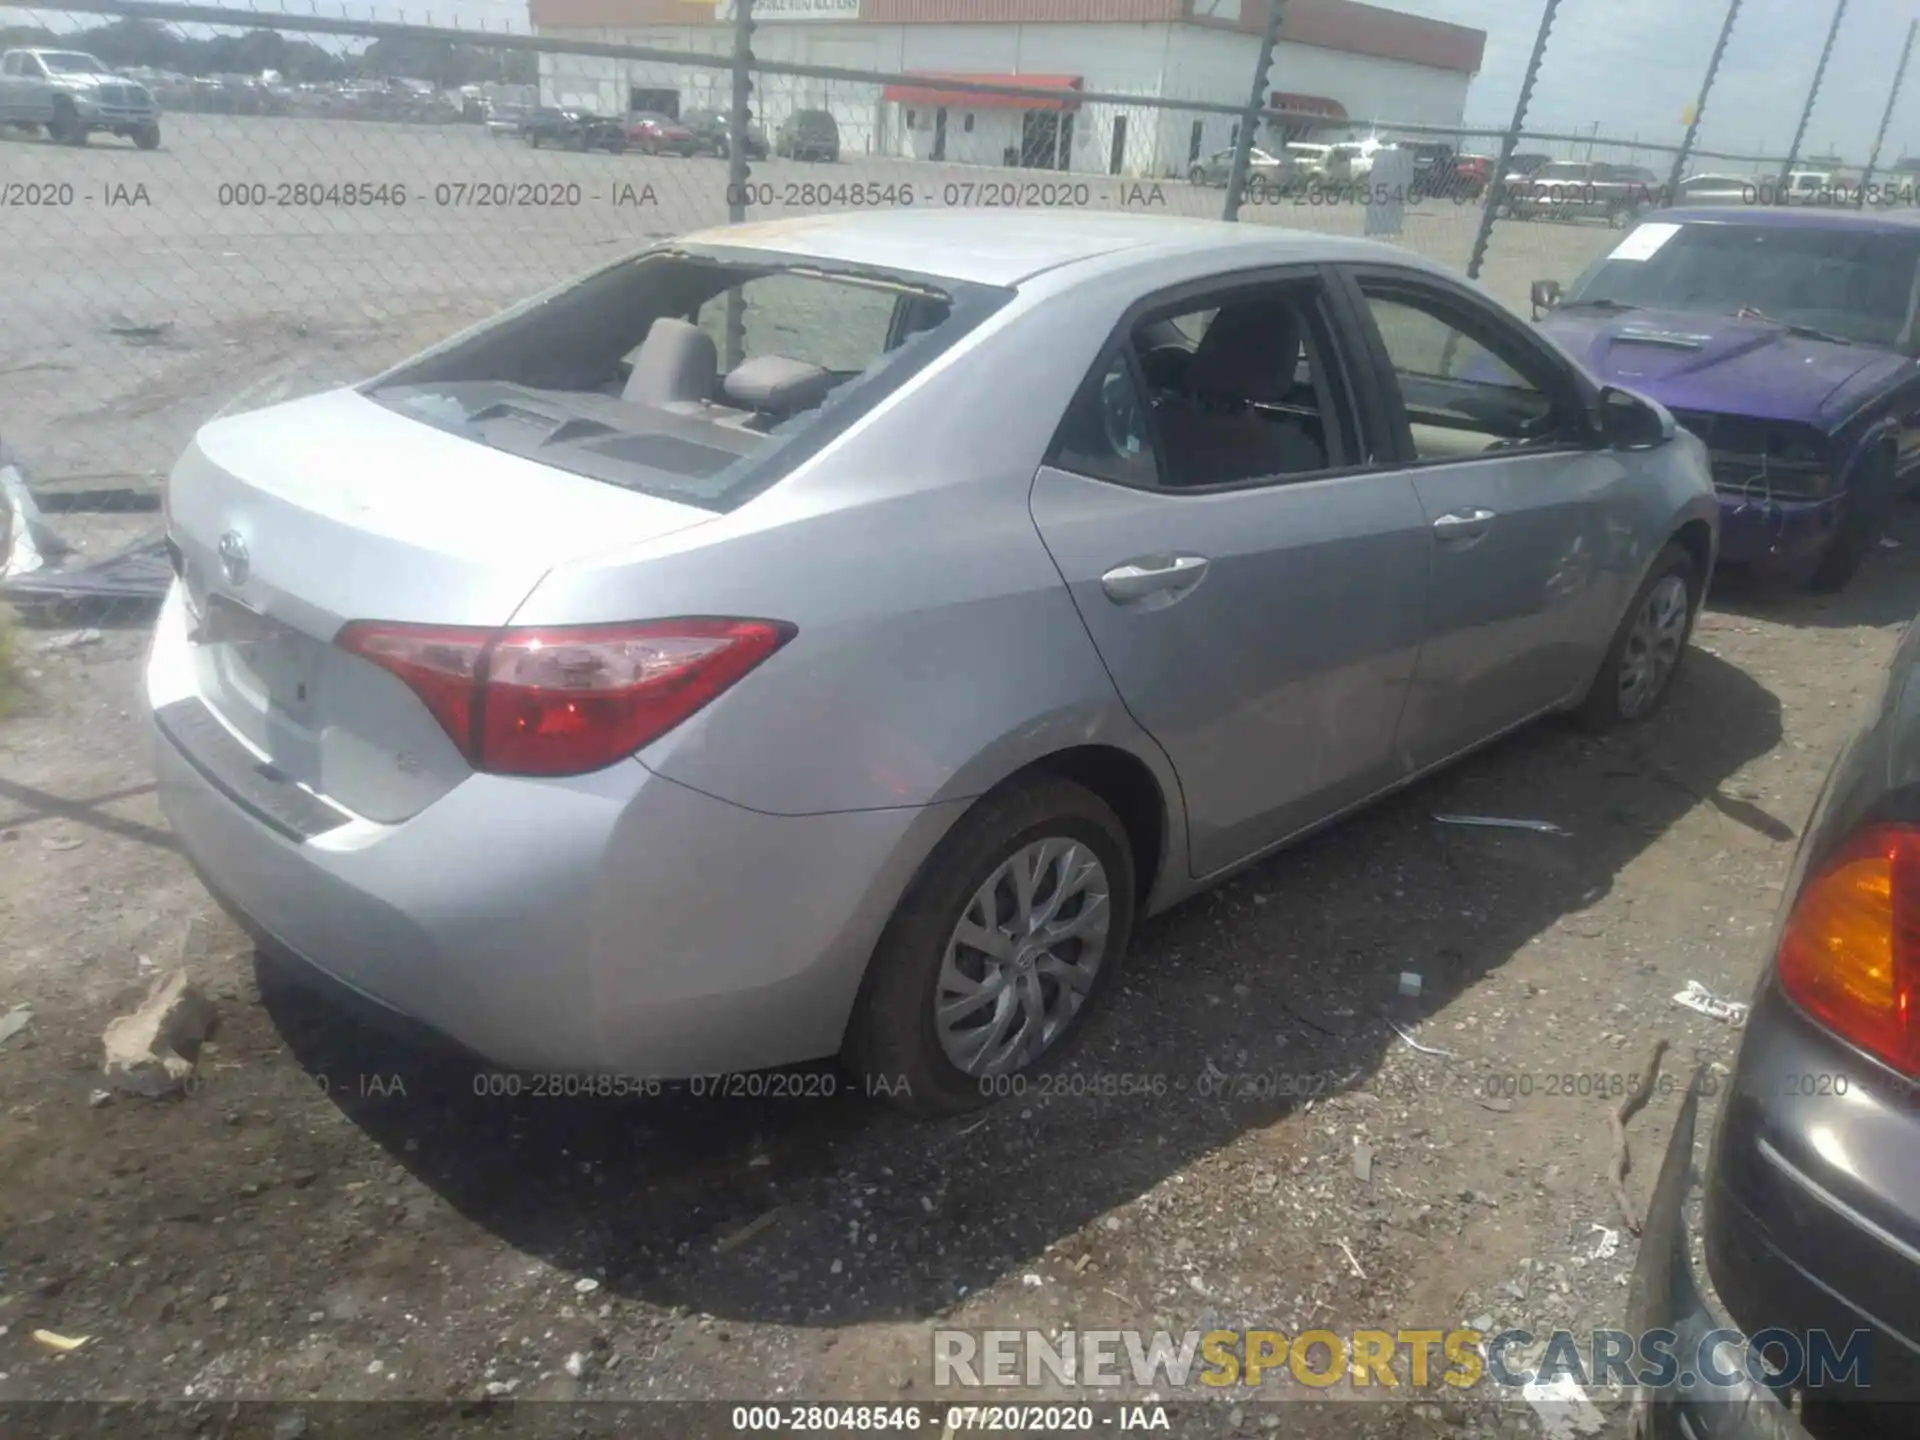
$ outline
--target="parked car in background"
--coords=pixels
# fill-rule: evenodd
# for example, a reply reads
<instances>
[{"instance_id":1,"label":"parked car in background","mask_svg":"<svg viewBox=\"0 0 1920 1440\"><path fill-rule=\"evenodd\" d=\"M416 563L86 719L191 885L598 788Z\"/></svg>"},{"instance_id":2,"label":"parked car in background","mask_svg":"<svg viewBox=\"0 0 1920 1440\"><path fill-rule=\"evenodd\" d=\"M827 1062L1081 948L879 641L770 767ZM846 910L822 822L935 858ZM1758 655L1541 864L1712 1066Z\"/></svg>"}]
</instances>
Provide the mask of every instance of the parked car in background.
<instances>
[{"instance_id":1,"label":"parked car in background","mask_svg":"<svg viewBox=\"0 0 1920 1440\"><path fill-rule=\"evenodd\" d=\"M695 138L696 152L714 155L724 158L732 156L733 118L725 112L713 110L693 110L682 116L680 122ZM756 126L749 123L743 152L750 159L763 159L768 155L768 145L763 132Z\"/></svg>"},{"instance_id":2,"label":"parked car in background","mask_svg":"<svg viewBox=\"0 0 1920 1440\"><path fill-rule=\"evenodd\" d=\"M698 152L699 144L693 132L676 120L655 112L636 112L626 117L625 130L628 149L651 155L668 154L688 157Z\"/></svg>"},{"instance_id":3,"label":"parked car in background","mask_svg":"<svg viewBox=\"0 0 1920 1440\"><path fill-rule=\"evenodd\" d=\"M142 150L157 149L161 141L158 105L146 87L118 75L96 57L82 52L47 49L13 49L0 56L0 124L44 128L49 138L60 144L84 146L91 133L103 132L130 139Z\"/></svg>"},{"instance_id":4,"label":"parked car in background","mask_svg":"<svg viewBox=\"0 0 1920 1440\"><path fill-rule=\"evenodd\" d=\"M528 107L496 104L486 106L484 124L488 133L495 136L510 135L519 135L530 112Z\"/></svg>"},{"instance_id":5,"label":"parked car in background","mask_svg":"<svg viewBox=\"0 0 1920 1440\"><path fill-rule=\"evenodd\" d=\"M840 157L840 137L837 123L830 112L817 109L804 109L790 113L778 127L774 145L775 152L780 158L837 162Z\"/></svg>"},{"instance_id":6,"label":"parked car in background","mask_svg":"<svg viewBox=\"0 0 1920 1440\"><path fill-rule=\"evenodd\" d=\"M1516 152L1509 159L1503 178L1510 182L1527 179L1545 165L1553 163L1554 157L1544 152Z\"/></svg>"},{"instance_id":7,"label":"parked car in background","mask_svg":"<svg viewBox=\"0 0 1920 1440\"><path fill-rule=\"evenodd\" d=\"M1601 729L1646 718L1667 695L1713 566L1717 520L1704 447L1655 403L1605 386L1451 269L1394 246L1270 227L1119 214L900 210L811 214L661 241L356 386L210 422L169 476L165 522L177 569L146 667L162 808L208 885L276 952L511 1069L665 1079L841 1056L871 1093L934 1115L977 1107L1067 1051L1122 966L1133 925L1326 822L1544 714L1568 709ZM744 308L747 353L722 370L714 337Z\"/></svg>"},{"instance_id":8,"label":"parked car in background","mask_svg":"<svg viewBox=\"0 0 1920 1440\"><path fill-rule=\"evenodd\" d=\"M1797 170L1790 173L1782 197L1785 203L1792 205L1838 205L1849 206L1855 204L1858 180L1842 172L1822 170Z\"/></svg>"},{"instance_id":9,"label":"parked car in background","mask_svg":"<svg viewBox=\"0 0 1920 1440\"><path fill-rule=\"evenodd\" d=\"M1920 216L1877 210L1715 206L1654 213L1563 291L1556 281L1536 281L1534 299L1542 330L1603 379L1630 384L1659 400L1711 447L1723 522L1723 561L1759 566L1827 591L1844 588L1873 549L1889 505L1914 482L1920 458L1920 345L1911 298L1920 282Z\"/></svg>"},{"instance_id":10,"label":"parked car in background","mask_svg":"<svg viewBox=\"0 0 1920 1440\"><path fill-rule=\"evenodd\" d=\"M1264 187L1277 191L1287 190L1295 181L1299 172L1296 163L1288 156L1253 147L1249 152L1246 181L1249 187ZM1224 187L1228 184L1235 150L1229 148L1205 157L1189 166L1187 179L1196 184Z\"/></svg>"},{"instance_id":11,"label":"parked car in background","mask_svg":"<svg viewBox=\"0 0 1920 1440\"><path fill-rule=\"evenodd\" d=\"M1738 1397L1704 1383L1675 1392L1658 1412L1657 1440L1702 1435L1751 1440L1879 1440L1912 1435L1920 1409L1920 1115L1912 1101L1920 1079L1920 691L1920 623L1909 624L1876 704L1833 764L1794 858L1730 1078L1702 1089L1720 1105L1704 1179L1704 1258L1725 1313L1749 1340L1783 1332L1798 1338L1803 1366L1815 1335L1861 1362L1858 1373L1802 1386L1798 1424L1786 1407L1792 1375L1782 1377L1778 1398L1757 1385L1747 1414L1727 1402ZM1630 1302L1630 1328L1672 1328L1693 1339L1729 1326L1702 1298L1689 1262L1684 1205L1694 1127L1691 1102L1676 1127L1642 1237L1643 1259ZM1736 1376L1743 1346L1727 1350Z\"/></svg>"},{"instance_id":12,"label":"parked car in background","mask_svg":"<svg viewBox=\"0 0 1920 1440\"><path fill-rule=\"evenodd\" d=\"M1506 204L1512 219L1565 220L1597 217L1616 227L1629 226L1660 203L1660 180L1644 168L1601 162L1554 161L1537 169L1528 178L1508 185Z\"/></svg>"},{"instance_id":13,"label":"parked car in background","mask_svg":"<svg viewBox=\"0 0 1920 1440\"><path fill-rule=\"evenodd\" d=\"M531 111L522 124L522 133L533 148L552 148L576 151L604 150L610 153L623 153L628 147L626 126L621 121L578 108L566 107L559 108L541 107Z\"/></svg>"},{"instance_id":14,"label":"parked car in background","mask_svg":"<svg viewBox=\"0 0 1920 1440\"><path fill-rule=\"evenodd\" d=\"M1455 168L1458 156L1453 146L1446 142L1412 141L1398 144L1411 155L1413 187L1419 194L1446 197L1455 193Z\"/></svg>"},{"instance_id":15,"label":"parked car in background","mask_svg":"<svg viewBox=\"0 0 1920 1440\"><path fill-rule=\"evenodd\" d=\"M1453 174L1453 194L1464 200L1475 200L1483 196L1490 182L1495 161L1493 157L1475 154L1464 154L1456 157Z\"/></svg>"},{"instance_id":16,"label":"parked car in background","mask_svg":"<svg viewBox=\"0 0 1920 1440\"><path fill-rule=\"evenodd\" d=\"M1304 185L1324 181L1332 145L1315 142L1288 142L1283 148L1290 162L1298 181Z\"/></svg>"},{"instance_id":17,"label":"parked car in background","mask_svg":"<svg viewBox=\"0 0 1920 1440\"><path fill-rule=\"evenodd\" d=\"M1391 142L1370 138L1362 141L1339 142L1331 146L1325 165L1325 183L1334 186L1358 184L1367 179L1371 173L1375 156L1383 149L1394 148Z\"/></svg>"},{"instance_id":18,"label":"parked car in background","mask_svg":"<svg viewBox=\"0 0 1920 1440\"><path fill-rule=\"evenodd\" d=\"M1758 183L1754 177L1711 173L1688 175L1680 181L1673 204L1687 206L1719 204L1758 204L1760 192Z\"/></svg>"}]
</instances>

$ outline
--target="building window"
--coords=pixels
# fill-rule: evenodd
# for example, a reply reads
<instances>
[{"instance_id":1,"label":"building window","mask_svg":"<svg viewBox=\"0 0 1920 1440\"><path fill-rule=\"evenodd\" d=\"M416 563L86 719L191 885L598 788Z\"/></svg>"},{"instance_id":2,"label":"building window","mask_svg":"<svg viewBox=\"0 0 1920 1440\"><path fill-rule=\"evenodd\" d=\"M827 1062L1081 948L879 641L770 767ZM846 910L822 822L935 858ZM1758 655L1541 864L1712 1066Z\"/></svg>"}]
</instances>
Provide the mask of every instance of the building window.
<instances>
[{"instance_id":1,"label":"building window","mask_svg":"<svg viewBox=\"0 0 1920 1440\"><path fill-rule=\"evenodd\" d=\"M973 133L975 126L975 117L973 113L968 113L964 115L963 124L963 131L966 133Z\"/></svg>"},{"instance_id":2,"label":"building window","mask_svg":"<svg viewBox=\"0 0 1920 1440\"><path fill-rule=\"evenodd\" d=\"M910 108L905 111L905 125L908 130L912 130L916 128L916 111Z\"/></svg>"}]
</instances>

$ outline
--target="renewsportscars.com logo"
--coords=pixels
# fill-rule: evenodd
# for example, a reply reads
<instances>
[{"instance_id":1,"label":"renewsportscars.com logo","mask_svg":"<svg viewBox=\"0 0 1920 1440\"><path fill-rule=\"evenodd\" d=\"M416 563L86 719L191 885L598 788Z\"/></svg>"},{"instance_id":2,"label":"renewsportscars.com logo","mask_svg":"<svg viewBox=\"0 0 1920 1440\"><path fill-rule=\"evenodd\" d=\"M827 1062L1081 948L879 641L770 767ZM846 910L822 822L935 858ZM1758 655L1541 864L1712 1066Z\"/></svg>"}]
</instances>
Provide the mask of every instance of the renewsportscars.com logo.
<instances>
[{"instance_id":1,"label":"renewsportscars.com logo","mask_svg":"<svg viewBox=\"0 0 1920 1440\"><path fill-rule=\"evenodd\" d=\"M1746 1381L1776 1389L1871 1384L1871 1334L1860 1330L1838 1339L1827 1331L1766 1330L1749 1337L1733 1329L1710 1331L1695 1345L1684 1345L1673 1330L1555 1330L1542 1337L1519 1327L1491 1333L1469 1328L1284 1331L1259 1329L1199 1331L1069 1330L1053 1335L1033 1330L933 1331L934 1385L984 1389L1131 1385L1143 1389L1303 1386L1322 1395L1343 1388L1377 1399L1404 1388L1412 1399L1434 1386L1463 1391L1486 1385L1518 1389L1570 1380L1584 1387L1731 1387Z\"/></svg>"}]
</instances>

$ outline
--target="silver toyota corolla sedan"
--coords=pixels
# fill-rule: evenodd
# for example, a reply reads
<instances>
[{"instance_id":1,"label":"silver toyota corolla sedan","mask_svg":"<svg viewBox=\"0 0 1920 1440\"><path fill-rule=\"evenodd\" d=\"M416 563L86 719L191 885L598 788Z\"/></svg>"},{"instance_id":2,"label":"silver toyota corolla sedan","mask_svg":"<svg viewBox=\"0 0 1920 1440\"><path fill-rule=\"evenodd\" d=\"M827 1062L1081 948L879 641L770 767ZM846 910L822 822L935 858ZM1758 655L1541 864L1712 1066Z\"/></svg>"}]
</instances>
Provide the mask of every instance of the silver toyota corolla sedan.
<instances>
[{"instance_id":1,"label":"silver toyota corolla sedan","mask_svg":"<svg viewBox=\"0 0 1920 1440\"><path fill-rule=\"evenodd\" d=\"M1539 715L1569 709L1600 725L1645 716L1668 688L1714 563L1718 523L1704 448L1650 401L1605 389L1483 293L1400 248L1259 226L1089 214L901 213L827 216L734 227L655 245L530 301L360 385L209 423L170 476L166 519L177 572L147 670L165 812L208 885L268 946L507 1067L632 1078L724 1073L838 1055L924 1113L950 1113L1005 1090L1004 1075L1055 1062L1113 980L1136 920Z\"/></svg>"}]
</instances>

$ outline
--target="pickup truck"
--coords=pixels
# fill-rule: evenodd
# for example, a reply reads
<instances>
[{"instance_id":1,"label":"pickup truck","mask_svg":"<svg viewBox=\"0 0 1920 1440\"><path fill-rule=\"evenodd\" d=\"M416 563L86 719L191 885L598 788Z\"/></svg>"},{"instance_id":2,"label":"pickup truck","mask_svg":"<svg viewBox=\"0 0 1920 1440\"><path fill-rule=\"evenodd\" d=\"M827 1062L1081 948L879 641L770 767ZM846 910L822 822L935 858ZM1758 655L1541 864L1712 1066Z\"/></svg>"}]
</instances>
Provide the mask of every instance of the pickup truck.
<instances>
[{"instance_id":1,"label":"pickup truck","mask_svg":"<svg viewBox=\"0 0 1920 1440\"><path fill-rule=\"evenodd\" d=\"M45 128L50 138L59 143L84 146L90 133L101 130L132 140L139 149L152 150L160 145L159 109L148 89L115 74L100 60L83 52L42 49L14 49L0 55L0 123Z\"/></svg>"}]
</instances>

